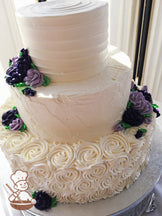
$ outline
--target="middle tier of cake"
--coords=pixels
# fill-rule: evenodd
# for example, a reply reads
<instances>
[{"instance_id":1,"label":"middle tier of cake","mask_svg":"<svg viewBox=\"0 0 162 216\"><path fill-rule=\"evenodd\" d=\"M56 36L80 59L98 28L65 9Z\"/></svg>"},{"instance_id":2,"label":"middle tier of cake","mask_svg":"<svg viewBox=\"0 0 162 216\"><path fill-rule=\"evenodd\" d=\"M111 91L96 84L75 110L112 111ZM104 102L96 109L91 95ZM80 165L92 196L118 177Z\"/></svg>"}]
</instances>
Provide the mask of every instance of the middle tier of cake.
<instances>
[{"instance_id":1,"label":"middle tier of cake","mask_svg":"<svg viewBox=\"0 0 162 216\"><path fill-rule=\"evenodd\" d=\"M109 51L108 65L104 72L90 79L78 82L64 83L53 83L46 88L42 87L37 88L37 93L35 97L30 97L26 96L21 93L21 88L11 87L11 93L18 109L21 117L27 126L29 131L36 136L50 141L69 142L74 142L82 139L87 140L93 140L99 137L112 133L114 125L118 123L127 104L130 90L132 72L128 56L114 47L111 47L111 51Z\"/></svg>"}]
</instances>

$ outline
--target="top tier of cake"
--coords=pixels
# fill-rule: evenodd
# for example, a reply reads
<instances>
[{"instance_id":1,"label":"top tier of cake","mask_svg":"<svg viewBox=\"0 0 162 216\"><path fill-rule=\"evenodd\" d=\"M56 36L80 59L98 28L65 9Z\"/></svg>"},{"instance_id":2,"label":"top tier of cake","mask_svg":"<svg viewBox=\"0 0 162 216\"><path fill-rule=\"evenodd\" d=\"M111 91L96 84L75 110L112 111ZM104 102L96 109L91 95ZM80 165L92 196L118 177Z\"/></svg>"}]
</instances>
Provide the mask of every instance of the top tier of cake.
<instances>
[{"instance_id":1,"label":"top tier of cake","mask_svg":"<svg viewBox=\"0 0 162 216\"><path fill-rule=\"evenodd\" d=\"M87 79L96 75L103 71L105 69L108 55L107 49L108 43L108 7L107 2L86 0L58 0L54 1L29 5L18 10L17 14L17 18L23 42L24 47L30 49L30 54L34 62L39 67L39 71L50 77L52 82L70 82Z\"/></svg>"}]
</instances>

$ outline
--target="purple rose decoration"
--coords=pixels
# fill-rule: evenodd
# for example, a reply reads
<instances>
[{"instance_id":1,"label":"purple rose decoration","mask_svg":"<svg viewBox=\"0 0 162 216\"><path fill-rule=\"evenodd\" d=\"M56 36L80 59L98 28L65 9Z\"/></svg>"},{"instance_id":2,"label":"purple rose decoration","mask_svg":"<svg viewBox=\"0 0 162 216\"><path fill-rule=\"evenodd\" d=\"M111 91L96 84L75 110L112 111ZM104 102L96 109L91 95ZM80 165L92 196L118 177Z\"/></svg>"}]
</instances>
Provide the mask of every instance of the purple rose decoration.
<instances>
[{"instance_id":1,"label":"purple rose decoration","mask_svg":"<svg viewBox=\"0 0 162 216\"><path fill-rule=\"evenodd\" d=\"M18 59L20 58L17 56L12 58L12 62L11 66L13 67L17 67Z\"/></svg>"},{"instance_id":2,"label":"purple rose decoration","mask_svg":"<svg viewBox=\"0 0 162 216\"><path fill-rule=\"evenodd\" d=\"M7 111L8 112L3 113L2 118L2 125L5 126L9 126L10 123L17 118L15 114L18 114L18 112L16 108L15 109Z\"/></svg>"},{"instance_id":3,"label":"purple rose decoration","mask_svg":"<svg viewBox=\"0 0 162 216\"><path fill-rule=\"evenodd\" d=\"M139 130L138 130L136 134L135 135L136 138L138 139L143 136L143 132Z\"/></svg>"},{"instance_id":4,"label":"purple rose decoration","mask_svg":"<svg viewBox=\"0 0 162 216\"><path fill-rule=\"evenodd\" d=\"M22 90L22 93L27 96L35 96L36 95L36 91L31 89L32 88L24 88L26 89Z\"/></svg>"},{"instance_id":5,"label":"purple rose decoration","mask_svg":"<svg viewBox=\"0 0 162 216\"><path fill-rule=\"evenodd\" d=\"M24 79L25 84L28 85L29 85L34 88L42 86L42 85L44 81L44 75L37 70L35 69L30 69L27 71L27 75Z\"/></svg>"},{"instance_id":6,"label":"purple rose decoration","mask_svg":"<svg viewBox=\"0 0 162 216\"><path fill-rule=\"evenodd\" d=\"M131 107L129 108L123 113L122 120L124 122L131 125L132 126L138 126L142 124L144 120L144 118L139 111Z\"/></svg>"},{"instance_id":7,"label":"purple rose decoration","mask_svg":"<svg viewBox=\"0 0 162 216\"><path fill-rule=\"evenodd\" d=\"M143 104L144 102L145 104L145 98L141 92L135 91L133 92L131 92L129 98L129 99L133 104L135 109L140 110Z\"/></svg>"},{"instance_id":8,"label":"purple rose decoration","mask_svg":"<svg viewBox=\"0 0 162 216\"><path fill-rule=\"evenodd\" d=\"M20 128L22 128L24 123L22 119L20 118L16 118L16 119L12 121L12 124L11 122L9 126L12 131L17 131L22 129Z\"/></svg>"},{"instance_id":9,"label":"purple rose decoration","mask_svg":"<svg viewBox=\"0 0 162 216\"><path fill-rule=\"evenodd\" d=\"M135 91L133 92L131 92L130 95L129 99L133 104L133 108L139 111L142 115L149 114L153 112L153 110L152 106L149 101L147 101L142 93L143 92Z\"/></svg>"},{"instance_id":10,"label":"purple rose decoration","mask_svg":"<svg viewBox=\"0 0 162 216\"><path fill-rule=\"evenodd\" d=\"M115 124L114 131L114 132L123 131L124 129L120 123L116 125Z\"/></svg>"},{"instance_id":11,"label":"purple rose decoration","mask_svg":"<svg viewBox=\"0 0 162 216\"><path fill-rule=\"evenodd\" d=\"M148 88L145 84L145 86L143 86L141 90L145 92L149 91L148 90Z\"/></svg>"},{"instance_id":12,"label":"purple rose decoration","mask_svg":"<svg viewBox=\"0 0 162 216\"><path fill-rule=\"evenodd\" d=\"M146 124L150 124L152 122L152 118L150 117L146 117L144 120L145 125Z\"/></svg>"},{"instance_id":13,"label":"purple rose decoration","mask_svg":"<svg viewBox=\"0 0 162 216\"><path fill-rule=\"evenodd\" d=\"M149 114L153 112L153 108L151 104L149 104L151 103L146 100L144 104L143 102L141 109L138 110L140 111L142 115Z\"/></svg>"}]
</instances>

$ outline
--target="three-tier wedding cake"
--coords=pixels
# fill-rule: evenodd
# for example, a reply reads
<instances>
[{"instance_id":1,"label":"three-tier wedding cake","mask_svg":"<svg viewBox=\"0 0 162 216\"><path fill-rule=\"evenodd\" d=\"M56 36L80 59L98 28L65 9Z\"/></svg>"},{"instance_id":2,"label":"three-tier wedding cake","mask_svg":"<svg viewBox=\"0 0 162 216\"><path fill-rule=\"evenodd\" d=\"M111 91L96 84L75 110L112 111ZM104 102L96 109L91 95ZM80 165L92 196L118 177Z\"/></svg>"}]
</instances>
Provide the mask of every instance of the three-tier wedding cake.
<instances>
[{"instance_id":1,"label":"three-tier wedding cake","mask_svg":"<svg viewBox=\"0 0 162 216\"><path fill-rule=\"evenodd\" d=\"M0 125L1 147L13 170L20 169L28 172L28 178L31 189L37 191L42 190L53 196L55 195L60 202L76 203L85 203L112 196L120 192L134 182L148 161L151 145L151 140L154 124L155 113L159 114L145 85L141 90L131 82L132 76L132 71L129 57L118 49L108 44L108 5L106 1L76 0L57 0L53 1L29 5L18 10L17 15L18 24L21 33L23 44L26 49L22 49L18 56L9 61L10 66L6 73L6 81L10 86L12 100L6 102L0 109L2 116L2 124Z\"/></svg>"}]
</instances>

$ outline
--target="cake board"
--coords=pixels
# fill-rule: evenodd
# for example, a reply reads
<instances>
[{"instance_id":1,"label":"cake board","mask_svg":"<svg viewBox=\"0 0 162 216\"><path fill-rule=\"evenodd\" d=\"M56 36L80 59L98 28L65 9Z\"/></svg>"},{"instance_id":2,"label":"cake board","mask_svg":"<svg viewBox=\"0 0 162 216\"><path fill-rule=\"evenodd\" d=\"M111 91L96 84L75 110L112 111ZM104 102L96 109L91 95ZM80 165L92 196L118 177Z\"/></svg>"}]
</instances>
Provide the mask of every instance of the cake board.
<instances>
[{"instance_id":1,"label":"cake board","mask_svg":"<svg viewBox=\"0 0 162 216\"><path fill-rule=\"evenodd\" d=\"M145 169L142 172L140 176L136 182L127 190L125 190L119 194L111 198L90 203L82 205L78 204L64 204L58 203L57 207L53 208L48 211L39 211L34 207L29 210L22 212L24 216L32 216L30 215L39 216L69 216L73 215L82 216L129 216L141 216L151 204L154 197L153 190L160 177L162 164L162 134L159 128L156 128L153 138L152 143L152 148L149 162Z\"/></svg>"}]
</instances>

